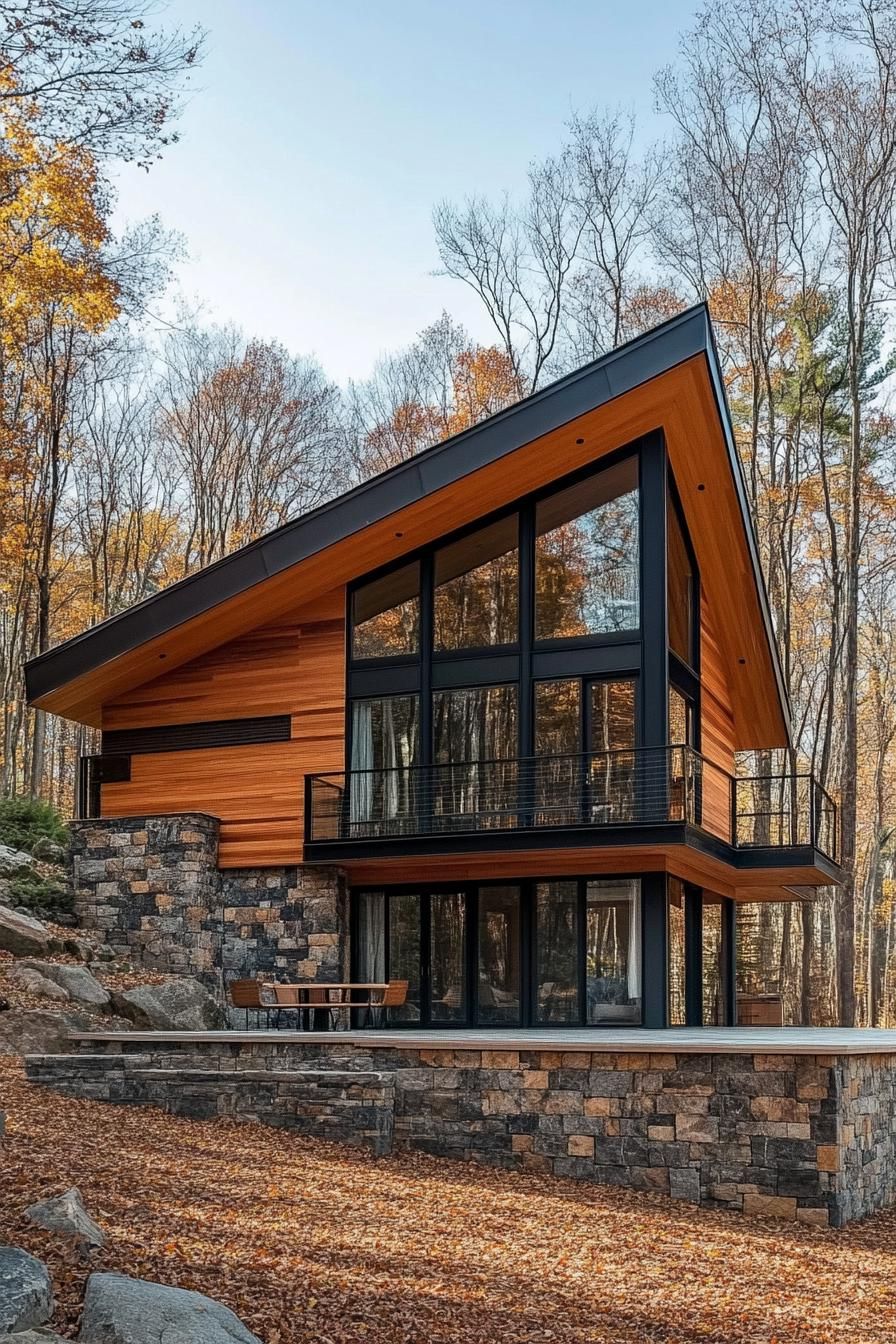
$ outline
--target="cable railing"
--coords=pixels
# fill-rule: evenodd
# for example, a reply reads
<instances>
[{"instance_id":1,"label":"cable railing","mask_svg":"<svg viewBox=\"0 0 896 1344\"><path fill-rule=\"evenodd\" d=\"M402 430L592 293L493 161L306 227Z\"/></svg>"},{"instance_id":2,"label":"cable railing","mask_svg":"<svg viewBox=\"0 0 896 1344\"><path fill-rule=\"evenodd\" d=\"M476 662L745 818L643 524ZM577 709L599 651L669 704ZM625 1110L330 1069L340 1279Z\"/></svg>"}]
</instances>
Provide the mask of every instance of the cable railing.
<instances>
[{"instance_id":1,"label":"cable railing","mask_svg":"<svg viewBox=\"0 0 896 1344\"><path fill-rule=\"evenodd\" d=\"M809 774L756 776L739 780L686 745L592 753L469 761L312 775L306 779L306 839L310 842L335 842L557 828L655 826L677 821L696 826L738 848L812 847L837 860L837 808L828 794Z\"/></svg>"}]
</instances>

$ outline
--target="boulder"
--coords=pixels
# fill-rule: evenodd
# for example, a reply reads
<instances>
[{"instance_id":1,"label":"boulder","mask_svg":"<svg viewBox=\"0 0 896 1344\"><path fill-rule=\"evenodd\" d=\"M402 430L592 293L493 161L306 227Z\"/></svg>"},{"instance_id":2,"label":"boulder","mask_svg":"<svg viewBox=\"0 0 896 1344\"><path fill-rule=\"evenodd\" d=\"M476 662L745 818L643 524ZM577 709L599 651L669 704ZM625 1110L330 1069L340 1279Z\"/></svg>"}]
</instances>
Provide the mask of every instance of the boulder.
<instances>
[{"instance_id":1,"label":"boulder","mask_svg":"<svg viewBox=\"0 0 896 1344\"><path fill-rule=\"evenodd\" d=\"M51 1316L54 1306L49 1272L43 1263L23 1250L15 1247L0 1246L0 1332L15 1333L44 1324Z\"/></svg>"},{"instance_id":2,"label":"boulder","mask_svg":"<svg viewBox=\"0 0 896 1344\"><path fill-rule=\"evenodd\" d=\"M0 877L11 877L21 870L28 869L32 866L32 856L24 851L16 850L9 846L0 844Z\"/></svg>"},{"instance_id":3,"label":"boulder","mask_svg":"<svg viewBox=\"0 0 896 1344\"><path fill-rule=\"evenodd\" d=\"M197 1031L221 1029L226 1025L226 1016L222 1007L199 981L187 977L152 985L143 985L117 993L113 1001L116 1012L131 1019L137 1028L143 1030L186 1030Z\"/></svg>"},{"instance_id":4,"label":"boulder","mask_svg":"<svg viewBox=\"0 0 896 1344\"><path fill-rule=\"evenodd\" d=\"M20 913L5 905L0 905L0 950L8 951L17 956L27 956L46 952L50 938L49 932L43 923L29 915Z\"/></svg>"},{"instance_id":5,"label":"boulder","mask_svg":"<svg viewBox=\"0 0 896 1344\"><path fill-rule=\"evenodd\" d=\"M33 967L23 963L14 963L7 972L7 979L29 994L39 996L58 1001L69 1001L70 997L69 993L60 985L51 980Z\"/></svg>"},{"instance_id":6,"label":"boulder","mask_svg":"<svg viewBox=\"0 0 896 1344\"><path fill-rule=\"evenodd\" d=\"M84 1206L79 1190L73 1187L60 1195L40 1201L26 1208L24 1215L28 1221L47 1230L91 1247L102 1247L105 1243L105 1236L98 1224L91 1218Z\"/></svg>"},{"instance_id":7,"label":"boulder","mask_svg":"<svg viewBox=\"0 0 896 1344\"><path fill-rule=\"evenodd\" d=\"M63 949L66 954L73 956L82 962L89 963L95 959L95 948L87 939L71 936L63 939Z\"/></svg>"},{"instance_id":8,"label":"boulder","mask_svg":"<svg viewBox=\"0 0 896 1344\"><path fill-rule=\"evenodd\" d=\"M161 1339L167 1344L261 1344L257 1336L250 1332L230 1309L200 1293L109 1273L93 1273L88 1280L79 1337L83 1344L158 1344Z\"/></svg>"},{"instance_id":9,"label":"boulder","mask_svg":"<svg viewBox=\"0 0 896 1344\"><path fill-rule=\"evenodd\" d=\"M60 864L64 863L66 856L66 851L63 845L47 836L40 836L32 846L32 854L33 858L49 863Z\"/></svg>"},{"instance_id":10,"label":"boulder","mask_svg":"<svg viewBox=\"0 0 896 1344\"><path fill-rule=\"evenodd\" d=\"M52 1344L56 1342L60 1344L67 1344L63 1337L48 1329L39 1328L32 1330L27 1330L13 1334L3 1334L0 1338L0 1344Z\"/></svg>"},{"instance_id":11,"label":"boulder","mask_svg":"<svg viewBox=\"0 0 896 1344\"><path fill-rule=\"evenodd\" d=\"M20 1055L69 1053L71 1049L70 1033L89 1031L96 1022L83 1012L41 1009L21 1010L14 1009L0 1014L0 1054Z\"/></svg>"},{"instance_id":12,"label":"boulder","mask_svg":"<svg viewBox=\"0 0 896 1344\"><path fill-rule=\"evenodd\" d=\"M63 1337L48 1329L39 1328L27 1330L13 1334L3 1334L0 1338L0 1344L51 1344L55 1341L59 1344L66 1344Z\"/></svg>"},{"instance_id":13,"label":"boulder","mask_svg":"<svg viewBox=\"0 0 896 1344\"><path fill-rule=\"evenodd\" d=\"M40 974L63 988L73 1001L83 1005L98 1008L107 1008L111 1002L110 995L85 966L73 966L69 964L30 960L22 964L28 968L35 970Z\"/></svg>"}]
</instances>

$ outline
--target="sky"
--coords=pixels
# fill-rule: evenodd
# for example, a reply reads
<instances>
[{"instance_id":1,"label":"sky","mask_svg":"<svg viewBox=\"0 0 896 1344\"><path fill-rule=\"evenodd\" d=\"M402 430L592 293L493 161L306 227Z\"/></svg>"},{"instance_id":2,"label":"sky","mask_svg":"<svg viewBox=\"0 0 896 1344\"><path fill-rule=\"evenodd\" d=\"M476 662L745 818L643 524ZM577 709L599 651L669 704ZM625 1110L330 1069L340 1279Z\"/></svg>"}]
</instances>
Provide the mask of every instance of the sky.
<instances>
[{"instance_id":1,"label":"sky","mask_svg":"<svg viewBox=\"0 0 896 1344\"><path fill-rule=\"evenodd\" d=\"M177 270L181 294L207 321L236 322L250 335L279 339L293 354L314 355L337 382L368 376L377 358L408 343L446 307L481 342L493 337L474 296L460 282L433 274L439 263L430 214L436 201L520 191L529 162L559 149L570 114L602 104L634 109L646 138L663 130L651 103L654 70L675 58L679 34L691 25L695 0L453 0L171 0L163 16L167 26L208 29L207 57L195 75L179 126L180 140L149 173L127 166L117 173L116 228L156 212L183 237L189 255Z\"/></svg>"}]
</instances>

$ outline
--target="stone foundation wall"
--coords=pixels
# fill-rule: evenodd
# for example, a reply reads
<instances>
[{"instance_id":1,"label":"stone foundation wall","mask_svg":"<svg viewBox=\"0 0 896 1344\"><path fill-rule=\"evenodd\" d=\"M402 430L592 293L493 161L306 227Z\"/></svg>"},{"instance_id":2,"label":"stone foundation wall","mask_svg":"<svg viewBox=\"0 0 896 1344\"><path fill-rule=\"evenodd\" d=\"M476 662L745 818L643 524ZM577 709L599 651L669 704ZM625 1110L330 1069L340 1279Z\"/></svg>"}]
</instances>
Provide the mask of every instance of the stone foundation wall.
<instances>
[{"instance_id":1,"label":"stone foundation wall","mask_svg":"<svg viewBox=\"0 0 896 1344\"><path fill-rule=\"evenodd\" d=\"M285 1112L271 1097L271 1078L297 1070L376 1074L394 1088L393 1147L660 1193L708 1206L835 1227L892 1203L896 1194L896 1160L890 1127L896 1084L896 1056L797 1056L757 1054L619 1053L585 1050L450 1050L369 1046L332 1037L322 1043L284 1039L271 1032L250 1040L146 1043L118 1038L107 1043L108 1082L94 1054L81 1066L76 1055L28 1062L29 1075L78 1095L105 1096L111 1100L151 1100L151 1078L165 1076L167 1086L189 1085L191 1097L204 1096L212 1112L229 1093L221 1080L239 1076L242 1113L264 1122L306 1129L304 1102Z\"/></svg>"},{"instance_id":2,"label":"stone foundation wall","mask_svg":"<svg viewBox=\"0 0 896 1344\"><path fill-rule=\"evenodd\" d=\"M247 870L218 870L217 863L219 824L217 818L197 813L165 816L90 820L72 823L70 858L76 912L83 927L100 931L111 946L147 968L167 973L195 975L214 988L233 978L270 974L334 982L347 973L346 898L340 876L332 869L301 866Z\"/></svg>"}]
</instances>

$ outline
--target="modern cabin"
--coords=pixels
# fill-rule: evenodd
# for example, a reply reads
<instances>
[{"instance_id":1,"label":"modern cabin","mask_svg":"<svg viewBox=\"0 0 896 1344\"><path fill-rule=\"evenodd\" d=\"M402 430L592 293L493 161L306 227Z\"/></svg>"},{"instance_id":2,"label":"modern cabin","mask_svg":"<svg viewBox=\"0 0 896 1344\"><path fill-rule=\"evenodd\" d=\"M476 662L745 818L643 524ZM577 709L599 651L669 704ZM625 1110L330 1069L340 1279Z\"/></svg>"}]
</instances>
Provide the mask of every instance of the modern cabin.
<instances>
[{"instance_id":1,"label":"modern cabin","mask_svg":"<svg viewBox=\"0 0 896 1344\"><path fill-rule=\"evenodd\" d=\"M788 707L750 513L707 310L700 305L446 442L441 443L35 659L26 668L31 704L102 730L102 753L84 760L80 783L81 891L98 921L162 959L158 944L201 946L203 970L367 981L408 980L409 992L391 1023L427 1029L734 1025L737 905L744 902L798 900L839 879L836 806L810 774L766 766L738 775L740 752L762 762L791 760ZM187 845L172 859L172 827L180 816ZM188 828L198 813L215 823L209 832Z\"/></svg>"}]
</instances>

